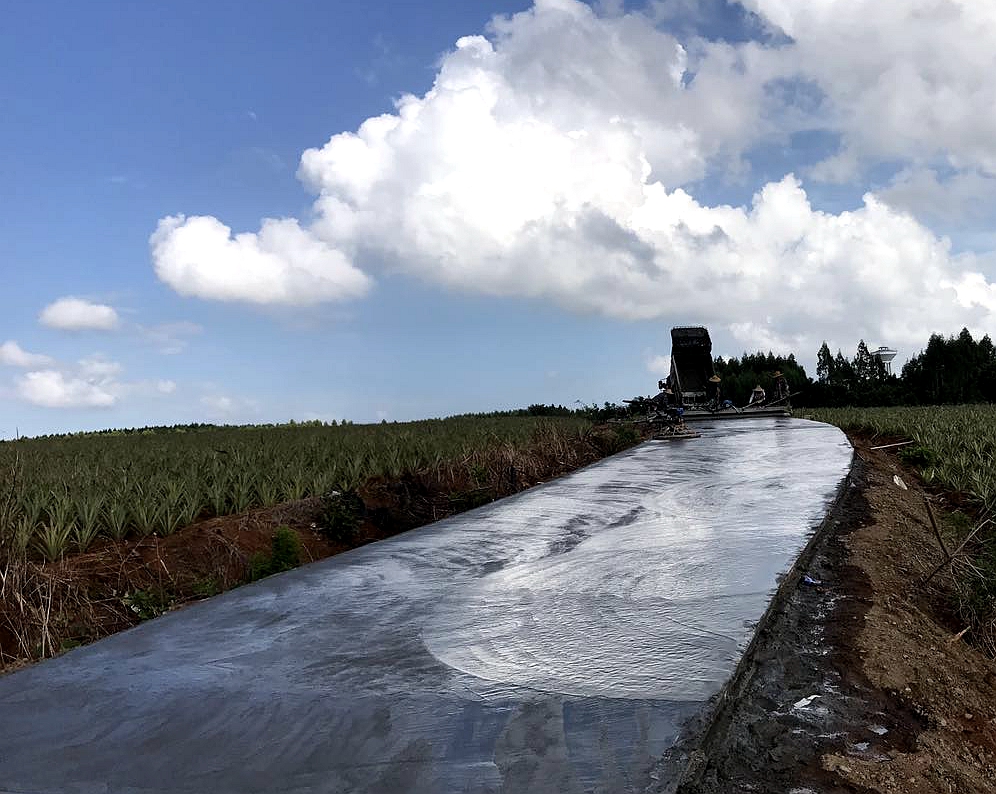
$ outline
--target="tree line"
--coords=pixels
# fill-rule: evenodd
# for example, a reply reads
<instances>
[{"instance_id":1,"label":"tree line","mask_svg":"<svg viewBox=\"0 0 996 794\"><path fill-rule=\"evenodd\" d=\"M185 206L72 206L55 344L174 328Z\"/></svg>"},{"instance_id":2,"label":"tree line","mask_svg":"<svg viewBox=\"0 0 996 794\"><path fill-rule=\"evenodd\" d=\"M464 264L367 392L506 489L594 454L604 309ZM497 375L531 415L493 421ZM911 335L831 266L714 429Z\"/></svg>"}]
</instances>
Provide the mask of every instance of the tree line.
<instances>
[{"instance_id":1,"label":"tree line","mask_svg":"<svg viewBox=\"0 0 996 794\"><path fill-rule=\"evenodd\" d=\"M792 353L786 356L759 352L729 358L715 357L714 368L720 380L722 396L738 406L746 405L754 388L759 385L771 396L777 372L786 379L794 404L808 407L921 405L996 402L996 346L987 334L978 340L964 327L959 334L947 337L936 333L931 335L925 348L908 360L899 374L892 373L863 340L859 341L854 356L847 358L840 349L834 355L825 341L817 354L816 378L811 378ZM607 402L602 406L590 405L572 411L561 406L529 406L528 414L572 412L598 420L626 414L626 406Z\"/></svg>"},{"instance_id":2,"label":"tree line","mask_svg":"<svg viewBox=\"0 0 996 794\"><path fill-rule=\"evenodd\" d=\"M741 357L715 357L714 368L720 380L722 396L738 406L746 405L754 388L759 385L771 396L777 372L787 380L793 404L810 407L923 405L996 402L996 346L987 334L977 341L964 327L956 336L931 335L924 349L908 360L899 374L892 373L861 339L853 356L846 358L840 349L834 355L825 341L818 351L815 379L810 377L792 354L785 356L767 352L744 353ZM628 415L626 404L607 402L600 406L595 404L571 408L560 405L532 405L528 408L494 413L504 415L558 416L581 415L595 421Z\"/></svg>"},{"instance_id":3,"label":"tree line","mask_svg":"<svg viewBox=\"0 0 996 794\"><path fill-rule=\"evenodd\" d=\"M966 327L959 334L947 337L936 333L931 335L925 348L907 361L899 374L890 372L883 361L874 354L861 339L852 358L845 357L840 349L834 355L825 341L817 353L816 379L809 377L793 355L785 356L757 353L727 360L715 358L716 373L721 377L724 396L738 405L745 405L753 386L760 385L770 394L774 373L780 370L788 382L795 404L814 407L918 405L996 402L996 346L987 334L977 341Z\"/></svg>"},{"instance_id":4,"label":"tree line","mask_svg":"<svg viewBox=\"0 0 996 794\"><path fill-rule=\"evenodd\" d=\"M976 341L966 327L956 336L931 335L925 348L907 361L899 375L889 373L861 340L853 359L845 359L839 350L834 357L825 342L818 353L816 379L807 391L805 404L815 406L841 406L958 404L996 401L996 348L988 334Z\"/></svg>"}]
</instances>

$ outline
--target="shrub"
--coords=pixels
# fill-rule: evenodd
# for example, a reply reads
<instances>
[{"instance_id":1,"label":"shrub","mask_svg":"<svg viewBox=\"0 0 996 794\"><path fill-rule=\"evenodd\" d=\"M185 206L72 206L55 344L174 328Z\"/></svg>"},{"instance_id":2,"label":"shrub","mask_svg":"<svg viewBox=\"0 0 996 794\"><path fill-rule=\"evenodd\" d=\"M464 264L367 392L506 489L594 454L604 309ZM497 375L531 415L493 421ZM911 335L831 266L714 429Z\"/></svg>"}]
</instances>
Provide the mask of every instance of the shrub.
<instances>
[{"instance_id":1,"label":"shrub","mask_svg":"<svg viewBox=\"0 0 996 794\"><path fill-rule=\"evenodd\" d=\"M319 521L319 528L323 535L332 542L341 543L349 543L355 540L359 527L366 513L365 506L362 499L354 489L342 491L334 490L324 495L321 499L321 511Z\"/></svg>"},{"instance_id":2,"label":"shrub","mask_svg":"<svg viewBox=\"0 0 996 794\"><path fill-rule=\"evenodd\" d=\"M273 572L280 572L289 570L296 567L300 564L301 550L301 543L298 534L288 526L284 525L277 528L274 533L272 540L272 562Z\"/></svg>"},{"instance_id":3,"label":"shrub","mask_svg":"<svg viewBox=\"0 0 996 794\"><path fill-rule=\"evenodd\" d=\"M929 449L921 445L911 445L903 448L899 451L899 457L905 462L910 465L922 468L933 465L937 462L937 456Z\"/></svg>"},{"instance_id":4,"label":"shrub","mask_svg":"<svg viewBox=\"0 0 996 794\"><path fill-rule=\"evenodd\" d=\"M155 618L167 612L172 606L172 598L163 588L151 588L147 590L139 589L125 595L122 599L123 603L143 621Z\"/></svg>"},{"instance_id":5,"label":"shrub","mask_svg":"<svg viewBox=\"0 0 996 794\"><path fill-rule=\"evenodd\" d=\"M294 530L285 525L277 528L272 537L270 555L258 554L250 560L249 580L254 581L270 575L293 569L300 564L301 550L300 538Z\"/></svg>"}]
</instances>

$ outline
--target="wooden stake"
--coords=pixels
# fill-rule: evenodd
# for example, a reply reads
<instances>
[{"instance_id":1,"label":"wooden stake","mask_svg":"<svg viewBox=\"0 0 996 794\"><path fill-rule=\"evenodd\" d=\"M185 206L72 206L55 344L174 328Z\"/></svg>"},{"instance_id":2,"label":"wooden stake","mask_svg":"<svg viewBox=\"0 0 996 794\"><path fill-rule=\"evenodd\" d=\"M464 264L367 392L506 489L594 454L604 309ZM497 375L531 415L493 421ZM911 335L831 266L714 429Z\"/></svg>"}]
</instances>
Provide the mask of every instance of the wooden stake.
<instances>
[{"instance_id":1,"label":"wooden stake","mask_svg":"<svg viewBox=\"0 0 996 794\"><path fill-rule=\"evenodd\" d=\"M925 493L924 499L931 525L934 533L945 555L945 559L949 559L951 555L948 551L940 533L931 506L929 499Z\"/></svg>"},{"instance_id":2,"label":"wooden stake","mask_svg":"<svg viewBox=\"0 0 996 794\"><path fill-rule=\"evenodd\" d=\"M915 443L914 439L907 441L899 442L883 445L876 446L868 448L871 450L877 450L890 448L894 447L903 446Z\"/></svg>"}]
</instances>

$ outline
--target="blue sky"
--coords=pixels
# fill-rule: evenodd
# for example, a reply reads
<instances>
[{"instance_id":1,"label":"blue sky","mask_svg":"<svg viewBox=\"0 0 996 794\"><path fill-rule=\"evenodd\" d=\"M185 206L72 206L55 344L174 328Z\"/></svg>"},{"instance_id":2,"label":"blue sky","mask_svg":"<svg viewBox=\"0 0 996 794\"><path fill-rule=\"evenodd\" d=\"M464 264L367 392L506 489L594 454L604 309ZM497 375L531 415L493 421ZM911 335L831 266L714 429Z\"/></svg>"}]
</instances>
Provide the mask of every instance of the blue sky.
<instances>
[{"instance_id":1,"label":"blue sky","mask_svg":"<svg viewBox=\"0 0 996 794\"><path fill-rule=\"evenodd\" d=\"M650 391L666 361L670 325L702 322L712 329L717 354L772 347L811 362L822 339L852 352L859 336L913 354L929 332L992 331L996 147L986 104L995 90L979 77L993 57L994 12L963 3L873 11L843 4L828 22L817 10L787 10L774 0L581 4L574 1L371 3L361 5L320 2L35 3L11 6L0 31L0 263L6 284L0 340L0 436L192 421L393 420L552 402L616 400Z\"/></svg>"}]
</instances>

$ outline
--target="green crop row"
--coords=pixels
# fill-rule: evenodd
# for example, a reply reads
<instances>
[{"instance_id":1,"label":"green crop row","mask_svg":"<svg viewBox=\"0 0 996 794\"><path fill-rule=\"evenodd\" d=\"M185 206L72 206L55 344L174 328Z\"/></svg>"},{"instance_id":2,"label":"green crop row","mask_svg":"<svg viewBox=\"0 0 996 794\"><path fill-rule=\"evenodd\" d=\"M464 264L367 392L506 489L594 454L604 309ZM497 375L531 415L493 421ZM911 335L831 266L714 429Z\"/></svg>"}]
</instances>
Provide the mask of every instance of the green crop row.
<instances>
[{"instance_id":1,"label":"green crop row","mask_svg":"<svg viewBox=\"0 0 996 794\"><path fill-rule=\"evenodd\" d=\"M85 551L99 535L114 539L169 534L200 519L236 513L339 490L351 491L371 477L399 478L408 473L466 465L482 450L509 445L516 447L534 442L538 434L548 437L577 437L591 426L579 418L497 417L467 417L396 424L323 426L211 427L91 434L0 442L0 549L54 560L71 551Z\"/></svg>"}]
</instances>

